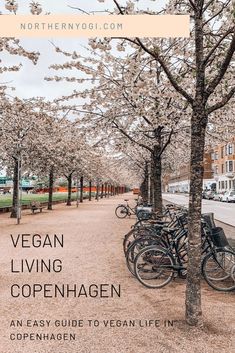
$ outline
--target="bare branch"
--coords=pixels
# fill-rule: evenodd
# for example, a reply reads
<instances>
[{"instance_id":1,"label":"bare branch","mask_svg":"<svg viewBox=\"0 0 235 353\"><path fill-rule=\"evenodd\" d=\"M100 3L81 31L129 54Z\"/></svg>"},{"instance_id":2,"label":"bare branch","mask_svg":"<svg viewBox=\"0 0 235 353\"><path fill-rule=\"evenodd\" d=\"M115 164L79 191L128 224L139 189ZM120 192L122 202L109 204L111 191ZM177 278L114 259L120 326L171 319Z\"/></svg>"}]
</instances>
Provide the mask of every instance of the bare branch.
<instances>
[{"instance_id":1,"label":"bare branch","mask_svg":"<svg viewBox=\"0 0 235 353\"><path fill-rule=\"evenodd\" d=\"M85 11L86 10L84 10L80 8L68 5L67 5L69 8L77 10L85 14L90 15L90 13Z\"/></svg>"},{"instance_id":2,"label":"bare branch","mask_svg":"<svg viewBox=\"0 0 235 353\"><path fill-rule=\"evenodd\" d=\"M170 133L166 142L162 148L160 153L159 156L161 156L165 150L168 145L170 144L171 138L173 134L173 129L171 129Z\"/></svg>"},{"instance_id":3,"label":"bare branch","mask_svg":"<svg viewBox=\"0 0 235 353\"><path fill-rule=\"evenodd\" d=\"M235 87L233 87L227 95L219 102L215 104L209 108L207 110L208 114L210 114L214 111L219 109L226 105L233 96L234 96L235 92Z\"/></svg>"},{"instance_id":4,"label":"bare branch","mask_svg":"<svg viewBox=\"0 0 235 353\"><path fill-rule=\"evenodd\" d=\"M119 127L117 123L114 120L113 122L114 126L125 136L132 142L138 145L143 148L148 150L148 151L152 153L153 151L150 147L143 144L139 142L138 142L132 138L129 134L127 134L125 130Z\"/></svg>"},{"instance_id":5,"label":"bare branch","mask_svg":"<svg viewBox=\"0 0 235 353\"><path fill-rule=\"evenodd\" d=\"M210 58L219 46L224 39L230 34L233 33L234 29L234 28L235 27L231 28L227 31L225 33L218 41L208 54L205 58L203 62L204 67L208 62Z\"/></svg>"},{"instance_id":6,"label":"bare branch","mask_svg":"<svg viewBox=\"0 0 235 353\"><path fill-rule=\"evenodd\" d=\"M220 70L219 70L217 75L212 81L209 85L206 90L206 98L207 98L212 94L219 83L220 83L224 76L228 68L235 51L235 26L233 29L233 37L231 41L230 45L226 54L224 60L221 64Z\"/></svg>"}]
</instances>

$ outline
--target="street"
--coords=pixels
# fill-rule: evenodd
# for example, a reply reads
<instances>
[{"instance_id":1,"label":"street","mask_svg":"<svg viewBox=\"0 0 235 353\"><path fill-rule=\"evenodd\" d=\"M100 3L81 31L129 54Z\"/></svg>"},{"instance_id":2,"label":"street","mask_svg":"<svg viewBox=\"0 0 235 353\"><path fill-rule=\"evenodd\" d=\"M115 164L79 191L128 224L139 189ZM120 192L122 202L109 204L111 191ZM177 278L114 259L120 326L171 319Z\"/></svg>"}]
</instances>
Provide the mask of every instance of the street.
<instances>
[{"instance_id":1,"label":"street","mask_svg":"<svg viewBox=\"0 0 235 353\"><path fill-rule=\"evenodd\" d=\"M211 200L207 200L203 199L202 206L203 204L202 211L204 213L213 212L214 214L215 219L235 227L235 204L233 203L228 203L217 201ZM189 198L188 194L176 194L164 193L163 195L163 199L167 201L172 202L176 204L182 205L187 207L188 205L188 198Z\"/></svg>"}]
</instances>

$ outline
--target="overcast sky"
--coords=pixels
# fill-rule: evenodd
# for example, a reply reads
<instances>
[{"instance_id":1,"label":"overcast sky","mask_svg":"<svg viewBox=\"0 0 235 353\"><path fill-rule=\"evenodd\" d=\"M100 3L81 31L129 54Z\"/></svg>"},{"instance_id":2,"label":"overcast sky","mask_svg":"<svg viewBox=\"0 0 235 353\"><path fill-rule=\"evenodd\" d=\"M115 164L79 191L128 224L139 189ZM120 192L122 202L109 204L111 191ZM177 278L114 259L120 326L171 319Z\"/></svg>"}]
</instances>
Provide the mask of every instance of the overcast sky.
<instances>
[{"instance_id":1,"label":"overcast sky","mask_svg":"<svg viewBox=\"0 0 235 353\"><path fill-rule=\"evenodd\" d=\"M35 96L45 96L48 101L63 95L67 95L71 93L73 89L78 88L77 84L62 82L49 82L44 80L44 76L52 76L59 73L47 68L52 64L65 62L66 58L62 55L55 52L50 40L54 43L65 50L70 51L76 50L80 53L85 53L85 50L82 46L86 45L87 40L83 38L72 39L64 38L54 38L42 39L36 38L34 39L21 39L21 43L26 50L33 51L38 51L41 53L37 66L33 65L29 60L22 58L7 55L2 52L0 58L4 64L10 65L22 62L23 66L19 72L2 74L0 78L0 82L10 82L10 85L15 87L17 90L10 94L23 98L29 98ZM101 11L108 8L113 9L112 0L106 0L105 3L101 3L96 0L39 0L43 8L43 13L48 12L52 14L80 14L82 13L69 7L70 6L75 6L87 11ZM157 0L154 2L150 0L140 0L139 7L145 9L150 8L153 10L158 9L163 0ZM18 0L19 8L18 14L29 14L28 6L30 2L29 0ZM0 11L4 14L9 13L4 9L5 0L0 0ZM65 71L61 71L62 75L65 76ZM127 1L122 0L122 4ZM71 71L68 73L71 75Z\"/></svg>"}]
</instances>

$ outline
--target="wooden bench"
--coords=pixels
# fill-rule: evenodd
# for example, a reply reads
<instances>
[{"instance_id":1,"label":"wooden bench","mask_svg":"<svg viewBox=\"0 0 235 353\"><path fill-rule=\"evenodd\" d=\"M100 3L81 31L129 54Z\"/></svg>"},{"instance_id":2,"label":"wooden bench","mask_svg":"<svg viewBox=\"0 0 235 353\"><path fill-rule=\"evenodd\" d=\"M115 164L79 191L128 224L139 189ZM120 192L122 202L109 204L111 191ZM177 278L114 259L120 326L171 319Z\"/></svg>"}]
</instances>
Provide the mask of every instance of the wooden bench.
<instances>
[{"instance_id":1,"label":"wooden bench","mask_svg":"<svg viewBox=\"0 0 235 353\"><path fill-rule=\"evenodd\" d=\"M30 203L30 208L33 214L36 212L34 211L39 211L41 213L43 208L40 203L41 202L35 201Z\"/></svg>"}]
</instances>

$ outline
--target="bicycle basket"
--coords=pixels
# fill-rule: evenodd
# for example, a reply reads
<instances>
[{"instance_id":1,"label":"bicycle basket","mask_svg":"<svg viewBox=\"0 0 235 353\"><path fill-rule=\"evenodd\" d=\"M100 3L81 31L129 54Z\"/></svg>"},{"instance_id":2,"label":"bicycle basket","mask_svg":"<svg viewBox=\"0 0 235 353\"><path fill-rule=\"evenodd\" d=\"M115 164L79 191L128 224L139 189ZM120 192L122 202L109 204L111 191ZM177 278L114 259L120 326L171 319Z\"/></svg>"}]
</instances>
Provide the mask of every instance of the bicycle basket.
<instances>
[{"instance_id":1,"label":"bicycle basket","mask_svg":"<svg viewBox=\"0 0 235 353\"><path fill-rule=\"evenodd\" d=\"M218 247L222 248L228 246L229 244L225 234L223 228L219 227L216 227L212 229L211 232L212 241L215 246Z\"/></svg>"}]
</instances>

